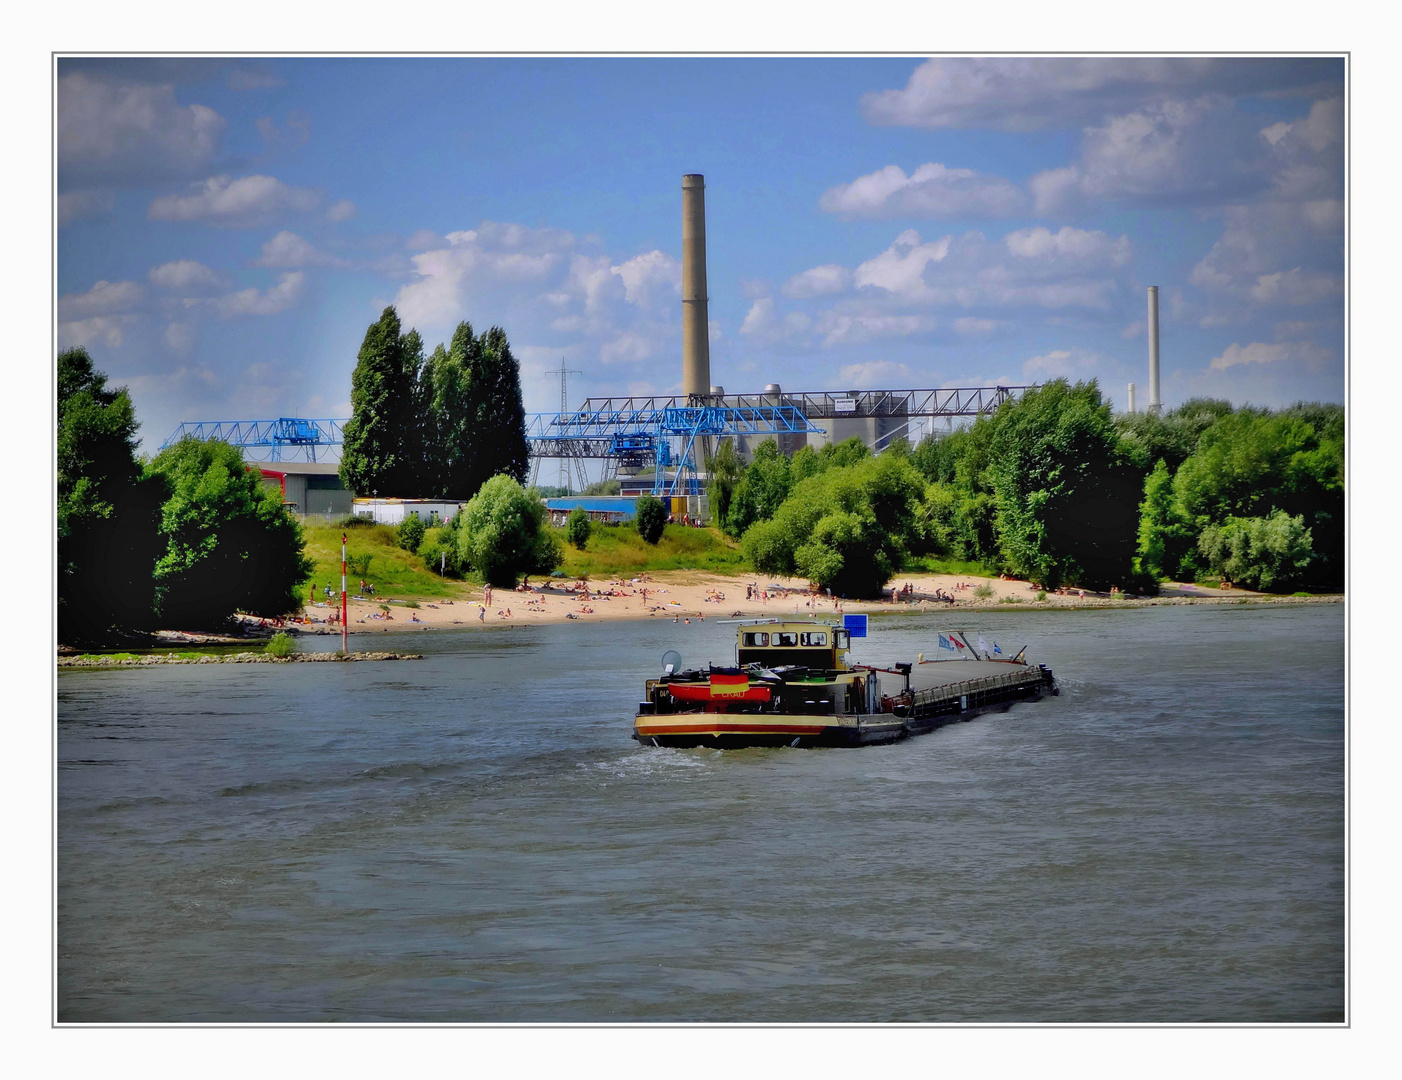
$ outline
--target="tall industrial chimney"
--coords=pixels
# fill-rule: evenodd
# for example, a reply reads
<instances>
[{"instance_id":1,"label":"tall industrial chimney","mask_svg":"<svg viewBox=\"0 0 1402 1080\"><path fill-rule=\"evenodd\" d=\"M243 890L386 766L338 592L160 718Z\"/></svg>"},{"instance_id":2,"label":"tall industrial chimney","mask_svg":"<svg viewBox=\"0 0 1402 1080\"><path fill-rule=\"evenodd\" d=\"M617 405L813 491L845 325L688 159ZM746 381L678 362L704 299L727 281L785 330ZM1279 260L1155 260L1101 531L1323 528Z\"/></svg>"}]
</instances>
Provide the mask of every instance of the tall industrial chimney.
<instances>
[{"instance_id":1,"label":"tall industrial chimney","mask_svg":"<svg viewBox=\"0 0 1402 1080\"><path fill-rule=\"evenodd\" d=\"M1127 411L1131 414L1135 414L1135 384L1132 382L1128 384L1128 406Z\"/></svg>"},{"instance_id":2,"label":"tall industrial chimney","mask_svg":"<svg viewBox=\"0 0 1402 1080\"><path fill-rule=\"evenodd\" d=\"M1160 394L1159 351L1158 286L1148 286L1148 330L1149 352L1149 387L1150 397L1147 410L1155 416L1160 413L1162 404Z\"/></svg>"},{"instance_id":3,"label":"tall industrial chimney","mask_svg":"<svg viewBox=\"0 0 1402 1080\"><path fill-rule=\"evenodd\" d=\"M705 229L704 181L702 174L686 174L682 182L683 205L682 234L683 371L683 393L689 397L693 395L707 395L710 387Z\"/></svg>"}]
</instances>

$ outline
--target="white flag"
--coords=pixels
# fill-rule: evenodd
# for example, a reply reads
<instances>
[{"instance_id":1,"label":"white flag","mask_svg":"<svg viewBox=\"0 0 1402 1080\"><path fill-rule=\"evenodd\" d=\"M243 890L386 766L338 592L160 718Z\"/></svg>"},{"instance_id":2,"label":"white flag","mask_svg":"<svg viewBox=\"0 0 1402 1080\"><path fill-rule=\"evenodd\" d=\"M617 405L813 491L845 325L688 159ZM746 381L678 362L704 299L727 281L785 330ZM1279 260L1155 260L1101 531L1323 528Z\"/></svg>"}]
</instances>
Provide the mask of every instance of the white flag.
<instances>
[{"instance_id":1,"label":"white flag","mask_svg":"<svg viewBox=\"0 0 1402 1080\"><path fill-rule=\"evenodd\" d=\"M982 634L980 634L978 641L979 650L986 655L990 652L989 647Z\"/></svg>"}]
</instances>

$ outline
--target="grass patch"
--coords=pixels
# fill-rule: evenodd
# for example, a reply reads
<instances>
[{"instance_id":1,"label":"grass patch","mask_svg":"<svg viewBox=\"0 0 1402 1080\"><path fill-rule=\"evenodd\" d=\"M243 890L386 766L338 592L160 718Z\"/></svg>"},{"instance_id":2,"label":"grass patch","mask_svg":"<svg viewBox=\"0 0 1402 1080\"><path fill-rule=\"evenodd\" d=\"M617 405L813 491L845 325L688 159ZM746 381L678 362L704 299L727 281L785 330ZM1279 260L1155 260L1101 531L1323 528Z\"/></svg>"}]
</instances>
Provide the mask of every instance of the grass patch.
<instances>
[{"instance_id":1,"label":"grass patch","mask_svg":"<svg viewBox=\"0 0 1402 1080\"><path fill-rule=\"evenodd\" d=\"M1038 592L1035 598L1037 602L1047 602L1047 594L1044 590Z\"/></svg>"},{"instance_id":2,"label":"grass patch","mask_svg":"<svg viewBox=\"0 0 1402 1080\"><path fill-rule=\"evenodd\" d=\"M348 580L348 588L353 594L358 592L358 582L361 577L374 584L377 597L404 599L415 598L464 598L468 591L462 582L443 578L428 569L421 558L398 547L395 529L390 526L374 524L344 530L339 526L305 524L303 528L307 555L315 562L311 583L315 584L319 595L326 583L339 592L341 568L341 537L343 530L347 536L347 561L367 565L367 571Z\"/></svg>"},{"instance_id":3,"label":"grass patch","mask_svg":"<svg viewBox=\"0 0 1402 1080\"><path fill-rule=\"evenodd\" d=\"M1003 604L1019 604L1024 601L1021 597L1013 595L1008 595L999 599L998 603Z\"/></svg>"},{"instance_id":4,"label":"grass patch","mask_svg":"<svg viewBox=\"0 0 1402 1080\"><path fill-rule=\"evenodd\" d=\"M902 568L903 574L912 572L945 575L980 577L996 577L997 571L980 562L939 558L932 556L908 557Z\"/></svg>"},{"instance_id":5,"label":"grass patch","mask_svg":"<svg viewBox=\"0 0 1402 1080\"><path fill-rule=\"evenodd\" d=\"M983 599L987 599L993 595L993 591L992 586L986 582L980 584L973 590L973 594L976 598Z\"/></svg>"},{"instance_id":6,"label":"grass patch","mask_svg":"<svg viewBox=\"0 0 1402 1080\"><path fill-rule=\"evenodd\" d=\"M296 644L292 636L284 632L279 631L270 638L264 650L267 654L277 658L287 658L296 651Z\"/></svg>"},{"instance_id":7,"label":"grass patch","mask_svg":"<svg viewBox=\"0 0 1402 1080\"><path fill-rule=\"evenodd\" d=\"M563 528L551 530L564 546L564 560L560 568L571 579L586 573L591 579L609 579L629 576L641 572L692 570L722 574L747 573L750 568L737 544L727 539L718 529L689 527L677 524L666 526L658 545L647 545L631 524L615 526L595 526L586 550L580 551L566 544Z\"/></svg>"}]
</instances>

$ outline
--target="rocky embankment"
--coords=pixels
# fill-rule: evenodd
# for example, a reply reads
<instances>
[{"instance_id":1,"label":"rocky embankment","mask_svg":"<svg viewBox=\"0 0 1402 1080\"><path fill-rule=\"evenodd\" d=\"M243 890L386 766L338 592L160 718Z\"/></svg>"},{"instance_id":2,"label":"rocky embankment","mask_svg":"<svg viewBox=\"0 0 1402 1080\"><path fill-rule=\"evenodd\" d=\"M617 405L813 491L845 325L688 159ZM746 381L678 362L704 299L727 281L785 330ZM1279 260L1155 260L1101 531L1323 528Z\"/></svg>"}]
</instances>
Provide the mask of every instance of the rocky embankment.
<instances>
[{"instance_id":1,"label":"rocky embankment","mask_svg":"<svg viewBox=\"0 0 1402 1080\"><path fill-rule=\"evenodd\" d=\"M286 657L276 657L260 651L250 651L223 655L182 656L167 654L108 656L93 654L57 657L58 667L139 667L174 664L289 663L404 660L421 660L423 654L407 654L391 652L365 652L342 654L337 652L317 653L295 653Z\"/></svg>"}]
</instances>

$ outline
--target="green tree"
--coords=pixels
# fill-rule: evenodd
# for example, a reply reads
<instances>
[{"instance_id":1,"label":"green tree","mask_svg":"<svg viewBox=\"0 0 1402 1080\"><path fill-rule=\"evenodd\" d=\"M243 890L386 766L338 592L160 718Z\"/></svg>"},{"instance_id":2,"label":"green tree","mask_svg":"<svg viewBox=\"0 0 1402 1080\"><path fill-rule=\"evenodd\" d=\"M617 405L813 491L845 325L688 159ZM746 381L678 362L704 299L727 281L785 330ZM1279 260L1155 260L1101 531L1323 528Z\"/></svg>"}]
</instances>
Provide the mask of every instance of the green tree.
<instances>
[{"instance_id":1,"label":"green tree","mask_svg":"<svg viewBox=\"0 0 1402 1080\"><path fill-rule=\"evenodd\" d=\"M179 627L214 627L238 612L276 618L299 608L302 586L312 572L312 562L304 556L301 527L283 506L278 492L265 486L257 474L246 467L239 450L222 441L186 439L160 452L148 465L148 474L163 477L171 493L162 510L161 532L167 547L155 570L160 618L165 625Z\"/></svg>"},{"instance_id":2,"label":"green tree","mask_svg":"<svg viewBox=\"0 0 1402 1080\"><path fill-rule=\"evenodd\" d=\"M588 484L580 494L591 496L617 496L621 494L621 481L616 479L598 481Z\"/></svg>"},{"instance_id":3,"label":"green tree","mask_svg":"<svg viewBox=\"0 0 1402 1080\"><path fill-rule=\"evenodd\" d=\"M645 494L638 497L635 506L635 524L640 535L646 543L654 545L661 539L668 515L666 507L662 501L650 495Z\"/></svg>"},{"instance_id":4,"label":"green tree","mask_svg":"<svg viewBox=\"0 0 1402 1080\"><path fill-rule=\"evenodd\" d=\"M1243 518L1233 517L1223 523L1206 526L1199 539L1199 548L1210 570L1246 588L1267 591L1283 591L1298 584L1313 555L1310 530L1305 527L1302 514L1293 517L1277 509L1268 517Z\"/></svg>"},{"instance_id":5,"label":"green tree","mask_svg":"<svg viewBox=\"0 0 1402 1080\"><path fill-rule=\"evenodd\" d=\"M149 629L153 626L155 598L153 568L164 546L158 533L165 487L159 478L144 479L135 455L137 423L126 388L110 389L84 348L65 351L57 359L57 606L59 639L64 642L100 641L119 631Z\"/></svg>"},{"instance_id":6,"label":"green tree","mask_svg":"<svg viewBox=\"0 0 1402 1080\"><path fill-rule=\"evenodd\" d=\"M407 511L403 519L396 528L396 539L400 548L411 553L417 553L424 539L428 527L417 512Z\"/></svg>"},{"instance_id":7,"label":"green tree","mask_svg":"<svg viewBox=\"0 0 1402 1080\"><path fill-rule=\"evenodd\" d=\"M581 551L585 550L592 531L592 524L588 513L581 506L577 506L572 509L567 517L565 526L566 538L576 549Z\"/></svg>"},{"instance_id":8,"label":"green tree","mask_svg":"<svg viewBox=\"0 0 1402 1080\"><path fill-rule=\"evenodd\" d=\"M492 476L504 473L520 483L525 479L528 466L528 449L519 375L519 365L511 351L505 332L499 327L492 327L479 340L469 384L474 444L472 469L474 490Z\"/></svg>"},{"instance_id":9,"label":"green tree","mask_svg":"<svg viewBox=\"0 0 1402 1080\"><path fill-rule=\"evenodd\" d=\"M1000 407L992 439L988 470L996 496L1000 550L1006 562L1017 574L1030 577L1050 590L1068 581L1095 588L1128 582L1133 576L1142 476L1126 455L1095 381L1071 385L1059 378Z\"/></svg>"},{"instance_id":10,"label":"green tree","mask_svg":"<svg viewBox=\"0 0 1402 1080\"><path fill-rule=\"evenodd\" d=\"M708 490L709 510L713 521L723 527L730 515L734 495L744 475L744 465L732 439L722 439L719 444L714 455L707 461L706 466L709 475Z\"/></svg>"},{"instance_id":11,"label":"green tree","mask_svg":"<svg viewBox=\"0 0 1402 1080\"><path fill-rule=\"evenodd\" d=\"M876 597L886 581L903 563L912 545L920 538L920 503L926 485L907 458L882 456L859 459L851 466L835 466L796 485L771 520L755 522L742 537L742 549L760 573L803 574L818 584L846 596Z\"/></svg>"},{"instance_id":12,"label":"green tree","mask_svg":"<svg viewBox=\"0 0 1402 1080\"><path fill-rule=\"evenodd\" d=\"M560 564L564 553L545 527L545 508L539 499L532 496L512 476L501 474L486 481L459 515L462 520L457 528L460 560L494 586L513 586L521 574L548 574Z\"/></svg>"},{"instance_id":13,"label":"green tree","mask_svg":"<svg viewBox=\"0 0 1402 1080\"><path fill-rule=\"evenodd\" d=\"M1179 508L1174 495L1172 476L1165 460L1160 458L1145 481L1144 496L1140 509L1137 551L1141 572L1156 578L1178 579L1184 570L1184 559L1194 551L1196 533Z\"/></svg>"},{"instance_id":14,"label":"green tree","mask_svg":"<svg viewBox=\"0 0 1402 1080\"><path fill-rule=\"evenodd\" d=\"M771 519L792 489L792 479L789 459L779 451L777 441L771 438L763 441L755 448L751 461L736 486L725 516L718 519L723 529L732 537L740 537L753 522Z\"/></svg>"},{"instance_id":15,"label":"green tree","mask_svg":"<svg viewBox=\"0 0 1402 1080\"><path fill-rule=\"evenodd\" d=\"M352 378L352 415L344 427L340 476L346 487L360 495L411 495L417 481L414 454L405 441L414 388L413 371L406 371L406 349L397 312L392 306L385 308L379 320L367 329Z\"/></svg>"},{"instance_id":16,"label":"green tree","mask_svg":"<svg viewBox=\"0 0 1402 1080\"><path fill-rule=\"evenodd\" d=\"M443 497L463 501L470 499L480 485L474 454L477 447L472 384L473 375L477 365L478 344L470 324L464 321L457 326L446 350L440 345L433 355L432 370L433 384L431 406L436 437L438 484Z\"/></svg>"}]
</instances>

